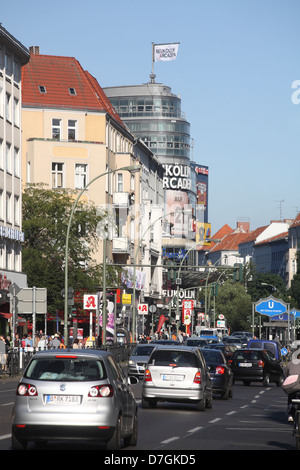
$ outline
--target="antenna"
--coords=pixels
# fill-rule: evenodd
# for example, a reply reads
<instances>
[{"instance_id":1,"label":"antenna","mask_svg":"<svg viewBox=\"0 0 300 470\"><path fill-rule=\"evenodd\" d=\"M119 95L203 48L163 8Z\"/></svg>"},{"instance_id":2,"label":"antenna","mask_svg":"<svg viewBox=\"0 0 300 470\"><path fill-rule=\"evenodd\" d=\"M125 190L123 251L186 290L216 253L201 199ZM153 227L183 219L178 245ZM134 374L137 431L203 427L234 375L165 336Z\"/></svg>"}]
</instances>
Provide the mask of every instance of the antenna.
<instances>
[{"instance_id":1,"label":"antenna","mask_svg":"<svg viewBox=\"0 0 300 470\"><path fill-rule=\"evenodd\" d=\"M283 200L278 200L277 202L279 203L280 217L280 221L282 221L282 203L285 201Z\"/></svg>"}]
</instances>

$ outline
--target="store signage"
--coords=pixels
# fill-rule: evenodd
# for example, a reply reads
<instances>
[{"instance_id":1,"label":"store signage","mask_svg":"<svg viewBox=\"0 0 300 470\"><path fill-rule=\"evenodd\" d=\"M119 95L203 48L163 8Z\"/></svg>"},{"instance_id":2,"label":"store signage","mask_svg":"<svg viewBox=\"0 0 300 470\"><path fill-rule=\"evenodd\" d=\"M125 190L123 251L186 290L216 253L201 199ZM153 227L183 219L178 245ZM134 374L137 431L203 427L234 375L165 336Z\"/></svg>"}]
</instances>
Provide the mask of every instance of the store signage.
<instances>
[{"instance_id":1,"label":"store signage","mask_svg":"<svg viewBox=\"0 0 300 470\"><path fill-rule=\"evenodd\" d=\"M191 189L190 166L176 164L172 165L164 164L165 172L163 179L163 188L166 189L179 190L183 190L181 189L187 190Z\"/></svg>"}]
</instances>

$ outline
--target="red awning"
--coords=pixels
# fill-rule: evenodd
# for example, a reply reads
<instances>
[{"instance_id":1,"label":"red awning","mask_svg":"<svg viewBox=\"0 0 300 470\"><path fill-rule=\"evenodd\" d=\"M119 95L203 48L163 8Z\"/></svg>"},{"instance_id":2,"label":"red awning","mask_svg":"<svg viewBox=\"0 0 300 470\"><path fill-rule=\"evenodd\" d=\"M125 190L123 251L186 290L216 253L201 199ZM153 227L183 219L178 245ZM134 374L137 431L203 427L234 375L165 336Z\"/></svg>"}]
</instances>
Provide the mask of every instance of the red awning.
<instances>
[{"instance_id":1,"label":"red awning","mask_svg":"<svg viewBox=\"0 0 300 470\"><path fill-rule=\"evenodd\" d=\"M12 314L10 313L0 312L0 320L1 318L1 317L7 320L10 320L12 316ZM18 316L18 321L19 325L26 324L26 319L19 317Z\"/></svg>"}]
</instances>

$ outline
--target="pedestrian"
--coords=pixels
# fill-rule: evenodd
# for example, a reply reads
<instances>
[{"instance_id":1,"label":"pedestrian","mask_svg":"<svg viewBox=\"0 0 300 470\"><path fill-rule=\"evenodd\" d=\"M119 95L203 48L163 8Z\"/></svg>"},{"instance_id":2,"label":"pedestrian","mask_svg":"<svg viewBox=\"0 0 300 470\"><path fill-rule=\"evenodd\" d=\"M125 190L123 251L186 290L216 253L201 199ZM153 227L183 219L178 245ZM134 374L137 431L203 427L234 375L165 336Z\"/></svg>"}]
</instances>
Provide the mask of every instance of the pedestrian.
<instances>
[{"instance_id":1,"label":"pedestrian","mask_svg":"<svg viewBox=\"0 0 300 470\"><path fill-rule=\"evenodd\" d=\"M293 353L292 358L287 364L285 369L285 373L286 377L292 376L293 375L300 376L300 351L299 349ZM295 398L295 393L289 393L288 396L288 419L289 423L294 421L295 411L296 411L294 406L292 403L292 399Z\"/></svg>"},{"instance_id":2,"label":"pedestrian","mask_svg":"<svg viewBox=\"0 0 300 470\"><path fill-rule=\"evenodd\" d=\"M46 345L46 340L45 336L41 336L41 337L38 342L37 345L38 348L41 349L46 349L47 343Z\"/></svg>"},{"instance_id":3,"label":"pedestrian","mask_svg":"<svg viewBox=\"0 0 300 470\"><path fill-rule=\"evenodd\" d=\"M50 343L50 347L53 348L59 348L61 342L59 338L59 334L55 333L53 338Z\"/></svg>"},{"instance_id":4,"label":"pedestrian","mask_svg":"<svg viewBox=\"0 0 300 470\"><path fill-rule=\"evenodd\" d=\"M14 342L14 347L16 348L20 348L22 346L20 336L19 334L16 334Z\"/></svg>"}]
</instances>

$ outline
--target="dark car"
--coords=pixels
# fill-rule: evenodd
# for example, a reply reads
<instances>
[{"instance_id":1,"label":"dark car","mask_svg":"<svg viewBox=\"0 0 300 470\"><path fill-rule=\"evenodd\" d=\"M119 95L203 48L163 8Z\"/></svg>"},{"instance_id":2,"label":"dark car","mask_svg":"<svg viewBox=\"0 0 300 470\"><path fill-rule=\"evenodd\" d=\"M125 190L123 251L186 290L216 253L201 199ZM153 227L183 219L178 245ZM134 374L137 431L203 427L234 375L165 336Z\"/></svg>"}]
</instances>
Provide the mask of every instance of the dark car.
<instances>
[{"instance_id":1,"label":"dark car","mask_svg":"<svg viewBox=\"0 0 300 470\"><path fill-rule=\"evenodd\" d=\"M203 348L202 353L206 362L206 363L209 368L209 372L212 379L213 385L213 393L220 393L222 398L227 399L232 397L233 379L233 375L232 371L225 358L221 350L208 348Z\"/></svg>"},{"instance_id":2,"label":"dark car","mask_svg":"<svg viewBox=\"0 0 300 470\"><path fill-rule=\"evenodd\" d=\"M203 347L206 349L216 349L222 351L223 354L227 362L232 358L232 356L237 349L237 348L234 344L218 343L216 344L208 344Z\"/></svg>"},{"instance_id":3,"label":"dark car","mask_svg":"<svg viewBox=\"0 0 300 470\"><path fill-rule=\"evenodd\" d=\"M165 345L178 345L182 344L178 341L174 340L160 339L162 340L153 340L148 344Z\"/></svg>"},{"instance_id":4,"label":"dark car","mask_svg":"<svg viewBox=\"0 0 300 470\"><path fill-rule=\"evenodd\" d=\"M187 339L185 343L186 346L198 347L202 348L208 344L208 340L203 337L192 337Z\"/></svg>"},{"instance_id":5,"label":"dark car","mask_svg":"<svg viewBox=\"0 0 300 470\"><path fill-rule=\"evenodd\" d=\"M282 385L284 378L284 373L280 361L275 358L269 351L257 349L238 349L234 354L232 358L229 362L233 373L233 381L243 381L244 385L250 385L251 382L261 382L264 386L268 386L270 382L275 382L278 387Z\"/></svg>"},{"instance_id":6,"label":"dark car","mask_svg":"<svg viewBox=\"0 0 300 470\"><path fill-rule=\"evenodd\" d=\"M140 378L144 377L145 368L151 353L155 347L155 344L140 344L135 347L129 359L128 368L129 375L134 376Z\"/></svg>"}]
</instances>

